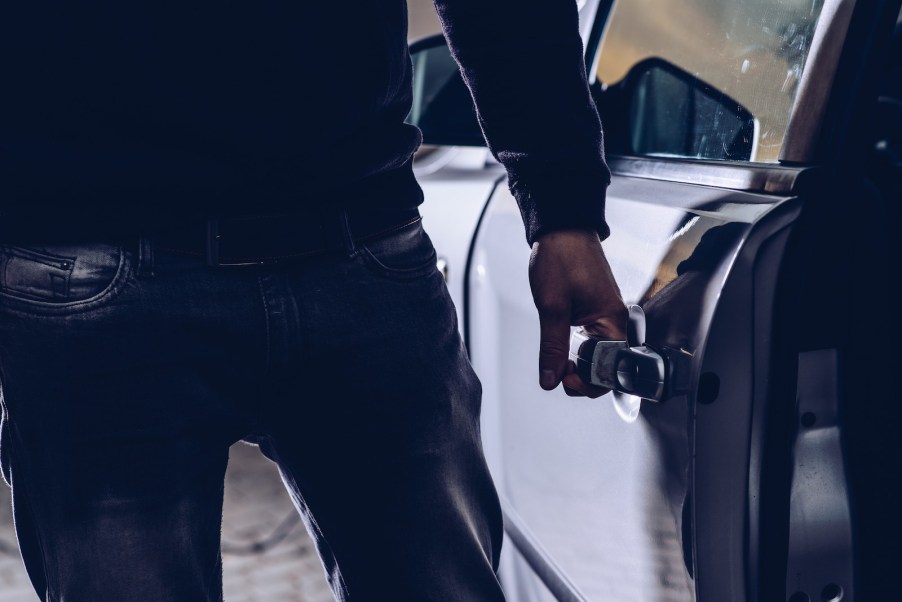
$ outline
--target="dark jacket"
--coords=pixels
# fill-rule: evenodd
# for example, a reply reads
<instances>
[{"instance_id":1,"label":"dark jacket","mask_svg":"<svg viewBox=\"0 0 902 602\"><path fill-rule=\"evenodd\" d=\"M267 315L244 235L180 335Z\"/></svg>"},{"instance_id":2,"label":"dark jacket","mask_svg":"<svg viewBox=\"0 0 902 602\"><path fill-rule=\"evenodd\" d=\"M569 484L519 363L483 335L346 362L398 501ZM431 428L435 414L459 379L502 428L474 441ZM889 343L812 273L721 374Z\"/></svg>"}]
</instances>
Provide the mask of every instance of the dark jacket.
<instances>
[{"instance_id":1,"label":"dark jacket","mask_svg":"<svg viewBox=\"0 0 902 602\"><path fill-rule=\"evenodd\" d=\"M385 208L417 206L423 198L411 171L412 156L421 139L417 129L404 123L411 103L411 68L406 39L405 0L227 0L26 0L0 3L0 219L133 221L296 209L302 212L336 204L368 203ZM595 226L604 236L603 201L609 174L603 158L600 124L587 87L575 3L569 0L435 0L450 43L476 101L482 125L494 154L505 166L526 222L529 241L545 230L570 226Z\"/></svg>"}]
</instances>

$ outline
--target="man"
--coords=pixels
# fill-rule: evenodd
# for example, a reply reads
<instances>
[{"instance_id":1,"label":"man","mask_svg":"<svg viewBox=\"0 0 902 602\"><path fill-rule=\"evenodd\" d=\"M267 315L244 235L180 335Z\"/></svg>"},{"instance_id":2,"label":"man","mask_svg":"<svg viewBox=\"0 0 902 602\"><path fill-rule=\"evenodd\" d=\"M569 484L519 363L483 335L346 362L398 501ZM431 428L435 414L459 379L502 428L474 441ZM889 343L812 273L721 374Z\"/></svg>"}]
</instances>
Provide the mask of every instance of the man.
<instances>
[{"instance_id":1,"label":"man","mask_svg":"<svg viewBox=\"0 0 902 602\"><path fill-rule=\"evenodd\" d=\"M478 422L480 390L458 336L455 314L415 208L423 198L410 169L420 132L403 123L412 99L404 0L333 2L168 2L78 2L5 2L0 10L0 73L4 87L0 125L0 357L4 415L2 447L4 475L12 486L20 548L35 589L44 601L221 600L219 537L223 478L230 444L250 437L275 461L318 547L338 600L502 600L495 574L503 531L497 500L480 448ZM569 0L436 0L444 29L471 89L489 145L508 171L533 250L531 280L542 326L540 386L596 396L566 366L569 326L582 325L601 337L621 337L626 314L599 242L607 233L602 207L609 174L603 160L600 124L587 87L574 3Z\"/></svg>"}]
</instances>

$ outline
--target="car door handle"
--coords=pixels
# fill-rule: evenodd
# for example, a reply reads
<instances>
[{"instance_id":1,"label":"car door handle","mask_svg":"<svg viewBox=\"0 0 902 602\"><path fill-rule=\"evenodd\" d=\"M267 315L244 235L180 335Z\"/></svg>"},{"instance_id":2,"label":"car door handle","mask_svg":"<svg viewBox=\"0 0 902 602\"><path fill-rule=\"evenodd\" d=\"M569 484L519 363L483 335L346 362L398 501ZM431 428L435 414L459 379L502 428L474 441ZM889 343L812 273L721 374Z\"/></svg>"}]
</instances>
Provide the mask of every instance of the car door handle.
<instances>
[{"instance_id":1,"label":"car door handle","mask_svg":"<svg viewBox=\"0 0 902 602\"><path fill-rule=\"evenodd\" d=\"M629 340L610 341L598 339L581 330L574 331L570 340L570 359L576 364L576 372L584 382L651 401L660 402L675 396L688 392L691 357L686 351L649 345L645 341L645 317L641 307L633 305L630 309L630 325L628 329Z\"/></svg>"}]
</instances>

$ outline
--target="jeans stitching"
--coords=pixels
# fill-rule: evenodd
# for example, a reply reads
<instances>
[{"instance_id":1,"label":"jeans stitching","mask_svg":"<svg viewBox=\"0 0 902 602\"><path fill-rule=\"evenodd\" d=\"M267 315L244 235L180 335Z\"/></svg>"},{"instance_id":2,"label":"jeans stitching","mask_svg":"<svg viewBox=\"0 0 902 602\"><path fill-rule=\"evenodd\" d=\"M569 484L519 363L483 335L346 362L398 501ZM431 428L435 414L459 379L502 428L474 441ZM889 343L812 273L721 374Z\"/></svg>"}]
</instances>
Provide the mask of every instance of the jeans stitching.
<instances>
[{"instance_id":1,"label":"jeans stitching","mask_svg":"<svg viewBox=\"0 0 902 602\"><path fill-rule=\"evenodd\" d=\"M342 210L339 214L339 224L341 228L341 232L342 242L347 259L355 259L359 254L359 250L355 243L354 237L351 231L349 216L347 210Z\"/></svg>"},{"instance_id":2,"label":"jeans stitching","mask_svg":"<svg viewBox=\"0 0 902 602\"><path fill-rule=\"evenodd\" d=\"M137 278L143 278L144 276L155 277L154 268L154 263L153 246L152 241L143 235L138 242L138 251L137 266L135 270L135 274Z\"/></svg>"},{"instance_id":3,"label":"jeans stitching","mask_svg":"<svg viewBox=\"0 0 902 602\"><path fill-rule=\"evenodd\" d=\"M44 583L48 602L52 602L56 597L52 595L51 580L47 570L51 565L48 560L43 541L44 537L43 531L34 509L29 492L28 478L24 478L25 495L19 496L19 500L23 499L31 518L33 532L42 564L41 568L44 578ZM15 464L25 465L24 474L20 470L18 487L21 493L23 485L23 476L27 476L29 469L27 455L22 453L23 458L17 458ZM14 441L19 439L16 427L10 418L9 429L11 437ZM10 474L15 485L15 471L12 466L14 461L10 455ZM11 449L11 455L15 453L15 449ZM6 417L10 417L8 412Z\"/></svg>"},{"instance_id":4,"label":"jeans stitching","mask_svg":"<svg viewBox=\"0 0 902 602\"><path fill-rule=\"evenodd\" d=\"M257 277L258 286L260 293L263 306L265 329L265 342L266 342L264 371L269 370L271 363L271 329L269 313L270 309L269 304L266 298L265 288L263 282L263 275Z\"/></svg>"}]
</instances>

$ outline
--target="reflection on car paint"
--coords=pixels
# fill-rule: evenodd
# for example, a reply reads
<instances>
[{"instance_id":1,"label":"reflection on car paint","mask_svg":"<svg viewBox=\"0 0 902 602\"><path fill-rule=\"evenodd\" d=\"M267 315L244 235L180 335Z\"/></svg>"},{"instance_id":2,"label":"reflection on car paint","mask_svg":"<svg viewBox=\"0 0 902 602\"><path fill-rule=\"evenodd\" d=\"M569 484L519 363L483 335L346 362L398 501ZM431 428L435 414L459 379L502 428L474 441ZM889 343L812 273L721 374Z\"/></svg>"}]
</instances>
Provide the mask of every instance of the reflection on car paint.
<instances>
[{"instance_id":1,"label":"reflection on car paint","mask_svg":"<svg viewBox=\"0 0 902 602\"><path fill-rule=\"evenodd\" d=\"M730 257L749 227L747 223L725 222L709 217L687 214L685 221L673 234L670 249L658 270L658 276L639 303L646 312L646 340L654 346L680 349L690 354L695 354L704 335L699 308L704 304L714 276L726 258ZM659 490L666 496L676 532L681 540L685 567L690 578L694 575L692 557L691 503L688 479L691 453L692 411L690 398L685 395L660 404L646 404L642 406L642 415L652 438L659 448L659 456L664 460L657 475ZM659 279L663 273L671 278L666 282ZM694 244L687 257L685 248Z\"/></svg>"}]
</instances>

